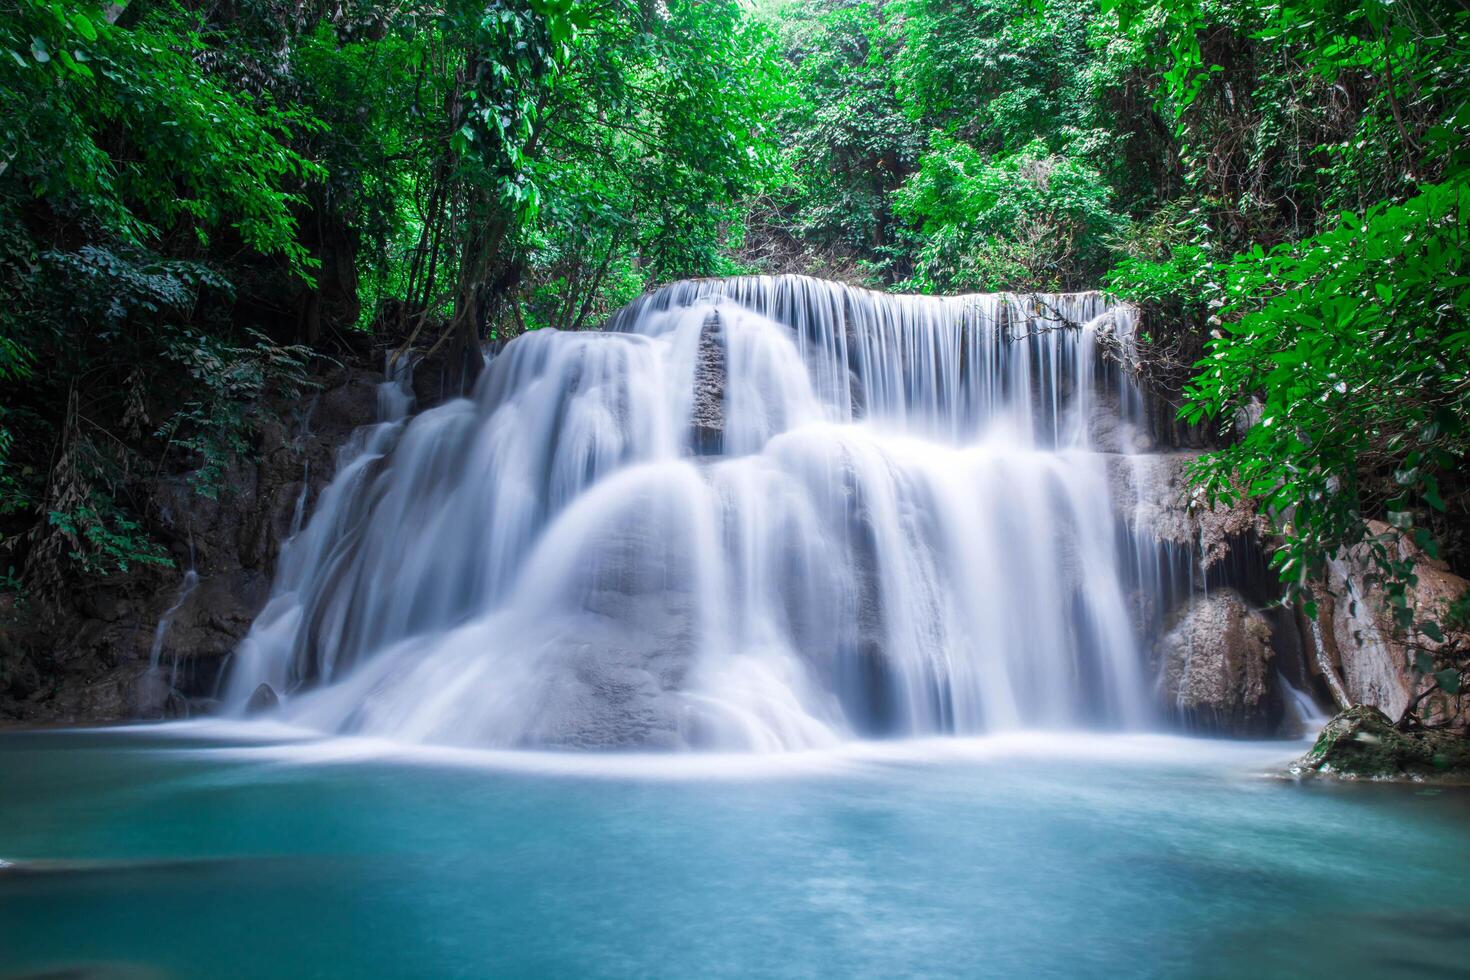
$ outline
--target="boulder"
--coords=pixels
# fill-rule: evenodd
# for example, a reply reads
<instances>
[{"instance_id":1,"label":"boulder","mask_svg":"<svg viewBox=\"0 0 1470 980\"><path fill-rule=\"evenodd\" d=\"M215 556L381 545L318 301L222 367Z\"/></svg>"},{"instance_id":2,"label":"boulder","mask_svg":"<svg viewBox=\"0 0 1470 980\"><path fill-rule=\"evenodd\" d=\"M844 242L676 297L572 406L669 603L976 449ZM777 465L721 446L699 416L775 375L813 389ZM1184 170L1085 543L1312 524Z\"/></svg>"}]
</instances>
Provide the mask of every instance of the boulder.
<instances>
[{"instance_id":1,"label":"boulder","mask_svg":"<svg viewBox=\"0 0 1470 980\"><path fill-rule=\"evenodd\" d=\"M279 697L273 688L267 683L260 683L252 693L247 702L245 710L247 714L255 714L273 710L280 705Z\"/></svg>"},{"instance_id":2,"label":"boulder","mask_svg":"<svg viewBox=\"0 0 1470 980\"><path fill-rule=\"evenodd\" d=\"M1357 705L1339 714L1325 726L1310 751L1289 768L1295 776L1325 774L1352 779L1470 782L1470 742L1464 734L1441 730L1399 731L1385 714L1373 706Z\"/></svg>"},{"instance_id":3,"label":"boulder","mask_svg":"<svg viewBox=\"0 0 1470 980\"><path fill-rule=\"evenodd\" d=\"M1398 631L1382 591L1370 583L1376 571L1368 545L1359 544L1328 564L1325 589L1319 590L1318 617L1313 632L1332 662L1339 668L1346 697L1355 704L1374 705L1392 719L1398 719L1425 681L1412 670L1411 646L1437 650L1441 644L1415 630ZM1417 584L1409 590L1416 621L1442 618L1450 603L1470 589L1470 582L1450 571L1444 563L1429 558L1387 525L1374 521L1368 523L1371 534L1393 536L1392 557L1413 560ZM1461 728L1470 723L1470 705L1447 704L1424 719L1433 723L1450 722ZM1445 643L1470 644L1470 636L1445 635Z\"/></svg>"},{"instance_id":4,"label":"boulder","mask_svg":"<svg viewBox=\"0 0 1470 980\"><path fill-rule=\"evenodd\" d=\"M1271 687L1272 629L1266 618L1232 590L1222 589L1195 597L1177 613L1170 628L1156 643L1155 652L1159 670L1159 693L1163 708L1193 729L1232 735L1266 735L1273 729L1282 709Z\"/></svg>"},{"instance_id":5,"label":"boulder","mask_svg":"<svg viewBox=\"0 0 1470 980\"><path fill-rule=\"evenodd\" d=\"M483 352L471 350L451 338L414 362L410 380L415 400L420 409L427 409L456 398L470 397L485 366ZM437 338L442 327L432 323L424 332L420 339L432 344Z\"/></svg>"}]
</instances>

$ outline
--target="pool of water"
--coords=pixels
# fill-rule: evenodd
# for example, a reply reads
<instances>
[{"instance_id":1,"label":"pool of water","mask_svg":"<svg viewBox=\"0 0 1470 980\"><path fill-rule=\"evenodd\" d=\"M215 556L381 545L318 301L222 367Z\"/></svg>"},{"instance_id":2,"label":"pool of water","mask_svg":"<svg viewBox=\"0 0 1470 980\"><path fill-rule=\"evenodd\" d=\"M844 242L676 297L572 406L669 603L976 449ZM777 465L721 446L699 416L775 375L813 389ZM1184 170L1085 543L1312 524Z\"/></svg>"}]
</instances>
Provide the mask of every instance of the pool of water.
<instances>
[{"instance_id":1,"label":"pool of water","mask_svg":"<svg viewBox=\"0 0 1470 980\"><path fill-rule=\"evenodd\" d=\"M1303 746L1136 736L1033 736L858 746L834 753L785 756L593 756L405 750L382 743L199 726L0 734L0 882L0 978L66 970L115 977L1383 977L1470 976L1470 793L1400 786L1299 784L1269 776Z\"/></svg>"}]
</instances>

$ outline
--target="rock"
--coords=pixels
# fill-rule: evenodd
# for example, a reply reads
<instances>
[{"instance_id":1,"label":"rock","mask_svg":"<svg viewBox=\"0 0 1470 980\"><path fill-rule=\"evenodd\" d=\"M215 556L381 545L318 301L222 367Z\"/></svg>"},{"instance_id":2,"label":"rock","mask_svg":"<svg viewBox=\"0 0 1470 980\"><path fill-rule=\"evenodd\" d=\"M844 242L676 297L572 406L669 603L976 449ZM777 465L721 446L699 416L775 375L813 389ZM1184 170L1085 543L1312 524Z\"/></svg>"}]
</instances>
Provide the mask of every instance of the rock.
<instances>
[{"instance_id":1,"label":"rock","mask_svg":"<svg viewBox=\"0 0 1470 980\"><path fill-rule=\"evenodd\" d=\"M1354 779L1470 782L1470 741L1463 735L1440 730L1399 731L1385 714L1373 706L1357 705L1339 714L1328 723L1309 752L1289 768L1294 775L1327 774Z\"/></svg>"},{"instance_id":2,"label":"rock","mask_svg":"<svg viewBox=\"0 0 1470 980\"><path fill-rule=\"evenodd\" d=\"M377 419L380 372L336 364L319 380L323 388L313 396L279 401L252 418L252 454L229 462L216 500L196 492L187 473L168 473L139 483L135 489L148 513L158 515L149 533L171 548L174 567L144 565L102 581L84 580L48 620L0 596L0 718L31 722L93 723L194 714L214 696L223 664L267 599L281 545L291 532L297 503L308 504L334 474L338 449L354 429ZM160 652L166 670L149 675L149 656L158 620L177 603ZM198 574L198 585L180 601L183 571L192 567Z\"/></svg>"},{"instance_id":3,"label":"rock","mask_svg":"<svg viewBox=\"0 0 1470 980\"><path fill-rule=\"evenodd\" d=\"M252 693L246 704L246 714L255 714L273 710L279 707L280 701L276 691L267 683L260 683Z\"/></svg>"},{"instance_id":4,"label":"rock","mask_svg":"<svg viewBox=\"0 0 1470 980\"><path fill-rule=\"evenodd\" d=\"M377 420L377 387L383 380L383 376L373 372L356 371L345 373L338 383L322 391L311 418L312 428L318 431L346 434L361 426L372 424Z\"/></svg>"},{"instance_id":5,"label":"rock","mask_svg":"<svg viewBox=\"0 0 1470 980\"><path fill-rule=\"evenodd\" d=\"M1271 687L1272 628L1263 615L1247 606L1240 594L1223 588L1197 597L1178 613L1169 631L1157 641L1155 650L1159 668L1159 691L1163 706L1192 728L1232 735L1268 735L1282 711Z\"/></svg>"},{"instance_id":6,"label":"rock","mask_svg":"<svg viewBox=\"0 0 1470 980\"><path fill-rule=\"evenodd\" d=\"M1264 404L1259 398L1252 396L1247 404L1237 410L1232 420L1236 436L1243 438L1250 429L1261 422L1264 416Z\"/></svg>"},{"instance_id":7,"label":"rock","mask_svg":"<svg viewBox=\"0 0 1470 980\"><path fill-rule=\"evenodd\" d=\"M1223 561L1240 541L1263 537L1269 528L1250 500L1243 496L1234 506L1209 505L1201 492L1191 486L1189 471L1199 455L1188 451L1143 455L1111 456L1108 463L1114 506L1134 534L1150 536L1159 541L1189 547L1197 552L1202 569L1210 569Z\"/></svg>"},{"instance_id":8,"label":"rock","mask_svg":"<svg viewBox=\"0 0 1470 980\"><path fill-rule=\"evenodd\" d=\"M724 404L726 380L726 351L719 314L715 312L710 314L701 328L696 361L691 425L694 450L697 455L718 455L722 449L724 432Z\"/></svg>"},{"instance_id":9,"label":"rock","mask_svg":"<svg viewBox=\"0 0 1470 980\"><path fill-rule=\"evenodd\" d=\"M421 410L433 407L455 398L468 397L473 391L485 364L482 352L468 350L451 338L427 356L423 357L414 363L411 381L413 392L418 406ZM437 324L425 329L424 338L433 344L441 328Z\"/></svg>"},{"instance_id":10,"label":"rock","mask_svg":"<svg viewBox=\"0 0 1470 980\"><path fill-rule=\"evenodd\" d=\"M1087 430L1089 445L1098 451L1106 453L1123 453L1146 452L1155 448L1154 439L1149 435L1148 426L1145 420L1125 419L1119 397L1114 392L1097 392L1084 403L1087 411L1084 421Z\"/></svg>"},{"instance_id":11,"label":"rock","mask_svg":"<svg viewBox=\"0 0 1470 980\"><path fill-rule=\"evenodd\" d=\"M1441 644L1415 631L1399 632L1381 590L1368 584L1376 570L1367 544L1359 544L1328 564L1324 594L1320 595L1315 633L1333 662L1340 668L1346 695L1353 703L1377 706L1391 719L1397 719L1424 682L1411 668L1411 645L1437 651ZM1470 589L1470 582L1451 572L1443 562L1432 560L1382 522L1369 521L1370 532L1375 535L1394 535L1397 543L1390 549L1393 558L1413 560L1417 584L1409 590L1416 620L1441 619L1450 603ZM1446 705L1452 715L1432 714L1423 719L1431 723L1450 722L1461 728L1470 722L1470 705ZM1470 644L1470 635L1445 635L1445 643Z\"/></svg>"},{"instance_id":12,"label":"rock","mask_svg":"<svg viewBox=\"0 0 1470 980\"><path fill-rule=\"evenodd\" d=\"M152 719L166 717L172 689L167 678L162 670L145 669L136 679L133 686L131 707L123 703L117 706L116 713L120 715L130 714L135 717Z\"/></svg>"}]
</instances>

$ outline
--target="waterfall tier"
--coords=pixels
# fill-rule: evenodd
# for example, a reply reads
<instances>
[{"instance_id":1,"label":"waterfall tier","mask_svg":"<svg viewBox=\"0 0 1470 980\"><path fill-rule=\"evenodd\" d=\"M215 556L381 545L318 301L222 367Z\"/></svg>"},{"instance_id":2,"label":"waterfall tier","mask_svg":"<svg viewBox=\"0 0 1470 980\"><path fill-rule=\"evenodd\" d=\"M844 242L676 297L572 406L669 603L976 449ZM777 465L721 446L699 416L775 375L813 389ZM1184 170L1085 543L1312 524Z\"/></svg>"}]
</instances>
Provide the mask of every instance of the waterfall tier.
<instances>
[{"instance_id":1,"label":"waterfall tier","mask_svg":"<svg viewBox=\"0 0 1470 980\"><path fill-rule=\"evenodd\" d=\"M861 737L1071 726L1141 727L1150 715L1135 610L1123 583L1141 564L1112 508L1105 449L1127 448L1141 414L1141 395L1101 346L1131 343L1131 312L1095 294L931 298L883 294L801 277L749 277L677 283L630 304L598 332L537 331L514 340L491 363L473 395L408 418L398 409L357 439L302 532L284 548L274 596L232 661L224 699L241 710L261 682L280 690L286 719L327 730L486 746L795 749Z\"/></svg>"}]
</instances>

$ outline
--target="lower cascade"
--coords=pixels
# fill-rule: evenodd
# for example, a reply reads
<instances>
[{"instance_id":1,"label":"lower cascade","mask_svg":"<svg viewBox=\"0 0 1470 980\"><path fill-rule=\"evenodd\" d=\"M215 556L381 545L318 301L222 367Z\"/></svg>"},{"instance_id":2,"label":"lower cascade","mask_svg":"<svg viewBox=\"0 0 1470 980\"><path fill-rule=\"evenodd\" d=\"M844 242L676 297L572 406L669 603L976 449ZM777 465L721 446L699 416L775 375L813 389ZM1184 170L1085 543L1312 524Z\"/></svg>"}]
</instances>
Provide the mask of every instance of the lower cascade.
<instances>
[{"instance_id":1,"label":"lower cascade","mask_svg":"<svg viewBox=\"0 0 1470 980\"><path fill-rule=\"evenodd\" d=\"M418 741L500 747L794 750L859 738L1065 727L1144 728L1155 710L1146 638L1166 583L1155 548L1119 517L1110 472L1148 439L1142 395L1119 364L1132 342L1132 311L1097 294L893 296L799 276L679 282L632 303L596 332L529 332L494 357L472 395L410 417L398 388L386 388L382 424L359 432L302 531L283 549L273 597L230 663L222 697L241 713L263 683L282 695L269 709L294 725Z\"/></svg>"}]
</instances>

